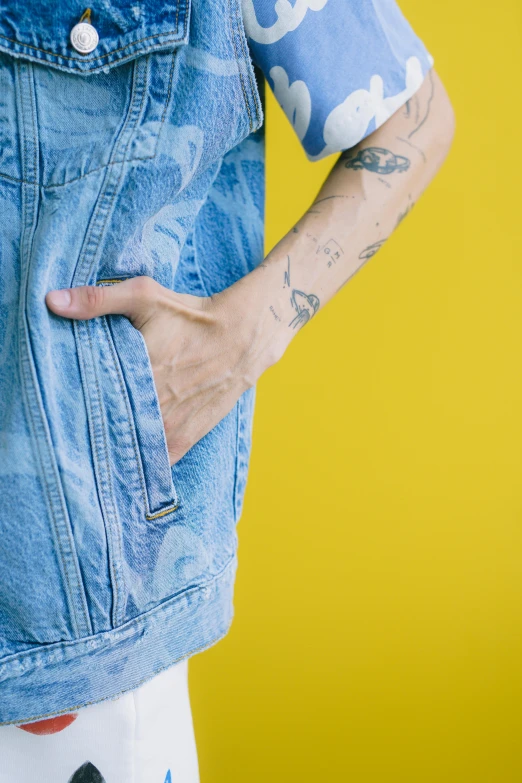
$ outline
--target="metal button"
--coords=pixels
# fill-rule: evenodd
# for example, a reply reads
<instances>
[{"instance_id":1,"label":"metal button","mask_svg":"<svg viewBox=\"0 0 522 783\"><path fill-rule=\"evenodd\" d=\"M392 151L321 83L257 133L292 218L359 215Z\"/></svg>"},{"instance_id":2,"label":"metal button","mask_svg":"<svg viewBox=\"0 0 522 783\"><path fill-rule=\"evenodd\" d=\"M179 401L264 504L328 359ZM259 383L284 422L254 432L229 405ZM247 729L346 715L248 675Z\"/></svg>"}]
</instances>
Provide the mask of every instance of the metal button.
<instances>
[{"instance_id":1,"label":"metal button","mask_svg":"<svg viewBox=\"0 0 522 783\"><path fill-rule=\"evenodd\" d=\"M93 25L87 22L81 22L76 24L71 31L70 38L73 47L81 54L88 54L96 48L99 42L99 37L97 31Z\"/></svg>"}]
</instances>

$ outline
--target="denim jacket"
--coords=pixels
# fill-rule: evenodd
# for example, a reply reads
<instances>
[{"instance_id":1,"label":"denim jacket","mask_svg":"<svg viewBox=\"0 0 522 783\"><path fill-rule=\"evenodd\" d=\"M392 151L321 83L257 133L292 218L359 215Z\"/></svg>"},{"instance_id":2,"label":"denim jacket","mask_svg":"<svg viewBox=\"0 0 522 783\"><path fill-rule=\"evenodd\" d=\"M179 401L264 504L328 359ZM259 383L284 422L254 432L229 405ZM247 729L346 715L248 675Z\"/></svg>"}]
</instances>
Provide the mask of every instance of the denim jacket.
<instances>
[{"instance_id":1,"label":"denim jacket","mask_svg":"<svg viewBox=\"0 0 522 783\"><path fill-rule=\"evenodd\" d=\"M237 544L236 525L241 514L249 461L255 386L243 394L230 412L171 468L149 355L142 335L125 316L112 315L79 322L58 317L46 308L48 290L80 285L110 286L130 277L146 274L174 291L202 296L220 291L254 269L263 257L264 155L261 68L311 161L352 146L379 126L415 93L434 61L392 0L100 0L91 10L73 1L0 1L0 723L21 723L57 715L131 690L180 659L210 646L226 633L231 622Z\"/></svg>"},{"instance_id":2,"label":"denim jacket","mask_svg":"<svg viewBox=\"0 0 522 783\"><path fill-rule=\"evenodd\" d=\"M254 387L243 394L231 411L174 466L170 466L160 408L145 340L124 316L113 315L80 322L56 317L43 301L48 290L79 285L112 285L131 276L147 275L173 290L203 296L222 290L255 267L263 257L263 148L261 95L243 27L240 0L104 0L89 14L79 0L29 2L0 4L0 724L26 722L55 715L129 691L175 662L215 643L230 627L237 544L236 525L241 512L250 450ZM83 54L71 42L71 32L79 22L85 35Z\"/></svg>"}]
</instances>

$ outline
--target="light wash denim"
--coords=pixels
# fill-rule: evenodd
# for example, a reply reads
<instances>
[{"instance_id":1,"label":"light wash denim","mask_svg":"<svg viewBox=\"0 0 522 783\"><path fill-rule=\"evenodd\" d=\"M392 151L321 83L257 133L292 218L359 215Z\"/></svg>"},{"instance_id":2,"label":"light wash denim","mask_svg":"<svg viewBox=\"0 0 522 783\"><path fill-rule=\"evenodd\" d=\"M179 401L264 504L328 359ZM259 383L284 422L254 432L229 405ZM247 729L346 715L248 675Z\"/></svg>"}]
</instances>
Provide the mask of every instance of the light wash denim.
<instances>
[{"instance_id":1,"label":"light wash denim","mask_svg":"<svg viewBox=\"0 0 522 783\"><path fill-rule=\"evenodd\" d=\"M172 290L204 296L223 289L253 269L263 257L264 153L261 92L249 54L238 0L100 0L90 19L101 37L95 52L82 56L72 48L68 35L86 9L76 1L2 3L0 32L0 724L26 722L69 711L131 690L171 664L211 645L227 632L232 618L237 541L236 525L241 513L249 460L255 388L245 391L233 409L171 469L148 351L142 336L123 315L76 322L53 315L43 301L48 290L86 284L112 285L131 276L148 275Z\"/></svg>"}]
</instances>

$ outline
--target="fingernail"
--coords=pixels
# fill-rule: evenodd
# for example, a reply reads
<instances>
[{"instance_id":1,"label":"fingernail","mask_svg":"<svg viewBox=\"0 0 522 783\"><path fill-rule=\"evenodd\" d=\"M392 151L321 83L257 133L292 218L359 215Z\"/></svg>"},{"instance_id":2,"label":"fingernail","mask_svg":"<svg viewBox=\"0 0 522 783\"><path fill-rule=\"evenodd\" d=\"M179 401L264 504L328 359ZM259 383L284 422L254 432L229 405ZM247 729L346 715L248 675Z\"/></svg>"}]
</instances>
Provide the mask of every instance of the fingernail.
<instances>
[{"instance_id":1,"label":"fingernail","mask_svg":"<svg viewBox=\"0 0 522 783\"><path fill-rule=\"evenodd\" d=\"M67 289L62 289L53 291L48 294L48 300L50 304L59 308L66 308L70 305L71 301L71 292Z\"/></svg>"}]
</instances>

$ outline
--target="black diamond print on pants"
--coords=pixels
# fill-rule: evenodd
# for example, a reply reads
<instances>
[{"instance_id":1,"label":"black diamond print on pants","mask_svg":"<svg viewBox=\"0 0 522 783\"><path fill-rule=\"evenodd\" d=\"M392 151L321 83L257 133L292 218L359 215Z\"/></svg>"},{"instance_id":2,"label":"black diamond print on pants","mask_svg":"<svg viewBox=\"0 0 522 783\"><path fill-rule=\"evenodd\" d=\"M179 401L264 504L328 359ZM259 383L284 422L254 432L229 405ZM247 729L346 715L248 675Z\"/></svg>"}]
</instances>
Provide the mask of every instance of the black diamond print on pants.
<instances>
[{"instance_id":1,"label":"black diamond print on pants","mask_svg":"<svg viewBox=\"0 0 522 783\"><path fill-rule=\"evenodd\" d=\"M85 762L80 768L79 767L69 780L68 783L107 783L99 771L91 762Z\"/></svg>"}]
</instances>

